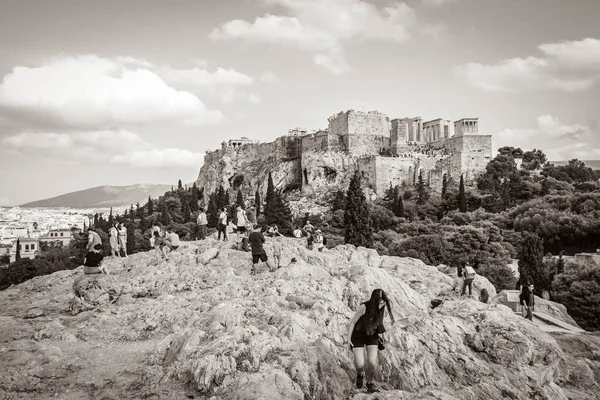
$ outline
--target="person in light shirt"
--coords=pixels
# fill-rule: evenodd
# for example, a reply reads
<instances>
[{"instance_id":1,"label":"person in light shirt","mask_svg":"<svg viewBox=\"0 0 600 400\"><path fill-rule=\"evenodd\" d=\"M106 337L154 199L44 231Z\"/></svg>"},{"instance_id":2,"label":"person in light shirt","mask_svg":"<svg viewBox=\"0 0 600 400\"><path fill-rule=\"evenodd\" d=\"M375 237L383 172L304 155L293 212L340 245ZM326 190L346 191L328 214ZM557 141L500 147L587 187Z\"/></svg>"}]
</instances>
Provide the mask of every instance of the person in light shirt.
<instances>
[{"instance_id":1,"label":"person in light shirt","mask_svg":"<svg viewBox=\"0 0 600 400\"><path fill-rule=\"evenodd\" d=\"M167 230L166 240L166 244L169 249L169 250L174 251L172 250L177 250L180 245L180 239L178 234L174 232L173 231L171 227L170 226Z\"/></svg>"}]
</instances>

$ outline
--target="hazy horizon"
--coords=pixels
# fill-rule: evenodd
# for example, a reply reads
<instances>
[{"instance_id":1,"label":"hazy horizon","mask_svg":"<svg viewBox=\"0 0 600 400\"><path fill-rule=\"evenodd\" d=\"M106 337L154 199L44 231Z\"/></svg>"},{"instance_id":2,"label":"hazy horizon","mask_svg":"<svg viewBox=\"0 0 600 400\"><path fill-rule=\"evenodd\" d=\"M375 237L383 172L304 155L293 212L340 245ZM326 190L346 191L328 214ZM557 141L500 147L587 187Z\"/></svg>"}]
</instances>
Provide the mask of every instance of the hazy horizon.
<instances>
[{"instance_id":1,"label":"hazy horizon","mask_svg":"<svg viewBox=\"0 0 600 400\"><path fill-rule=\"evenodd\" d=\"M16 205L102 185L122 186L143 182L158 183L196 180L205 151L219 148L223 140L245 136L267 143L295 127L314 129L327 127L327 117L343 110L378 110L393 118L421 116L425 119L479 117L481 134L493 134L493 149L508 145L527 149L540 148L553 160L600 160L600 136L597 106L600 102L600 34L597 27L600 1L436 0L226 0L208 3L191 0L57 1L4 2L0 7L0 169L0 204Z\"/></svg>"}]
</instances>

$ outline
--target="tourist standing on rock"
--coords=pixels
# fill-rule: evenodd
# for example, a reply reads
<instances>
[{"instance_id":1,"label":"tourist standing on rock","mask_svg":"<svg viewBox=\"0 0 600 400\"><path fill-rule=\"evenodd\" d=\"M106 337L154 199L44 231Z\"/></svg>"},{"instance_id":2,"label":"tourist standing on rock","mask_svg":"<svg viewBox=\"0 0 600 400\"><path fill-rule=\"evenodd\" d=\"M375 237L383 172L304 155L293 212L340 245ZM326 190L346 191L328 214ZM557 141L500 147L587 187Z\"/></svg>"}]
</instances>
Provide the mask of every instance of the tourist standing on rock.
<instances>
[{"instance_id":1,"label":"tourist standing on rock","mask_svg":"<svg viewBox=\"0 0 600 400\"><path fill-rule=\"evenodd\" d=\"M476 273L472 266L471 266L469 262L467 262L464 269L463 268L464 281L462 289L461 296L465 295L466 290L467 286L469 290L469 296L473 295L472 294L472 284L476 275Z\"/></svg>"},{"instance_id":2,"label":"tourist standing on rock","mask_svg":"<svg viewBox=\"0 0 600 400\"><path fill-rule=\"evenodd\" d=\"M200 240L204 240L206 237L206 229L208 222L206 214L203 207L201 207L199 211L200 211L199 215L197 219L198 230L199 232Z\"/></svg>"},{"instance_id":3,"label":"tourist standing on rock","mask_svg":"<svg viewBox=\"0 0 600 400\"><path fill-rule=\"evenodd\" d=\"M385 292L381 289L376 289L372 292L370 300L361 304L358 308L348 327L348 344L353 353L355 366L357 370L357 374L356 385L358 389L362 388L366 371L366 385L368 393L378 392L373 383L377 367L379 339L379 335L386 332L383 322L386 307L393 324L395 324L390 302ZM366 368L365 367L365 346L367 355Z\"/></svg>"},{"instance_id":4,"label":"tourist standing on rock","mask_svg":"<svg viewBox=\"0 0 600 400\"><path fill-rule=\"evenodd\" d=\"M109 240L111 251L111 256L115 258L115 254L117 254L119 258L120 256L118 241L118 223L115 223L109 230Z\"/></svg>"},{"instance_id":5,"label":"tourist standing on rock","mask_svg":"<svg viewBox=\"0 0 600 400\"><path fill-rule=\"evenodd\" d=\"M224 242L228 240L227 233L227 218L228 220L227 211L227 207L223 207L219 216L218 223L218 235L217 240L220 240L221 236L221 233L223 233Z\"/></svg>"},{"instance_id":6,"label":"tourist standing on rock","mask_svg":"<svg viewBox=\"0 0 600 400\"><path fill-rule=\"evenodd\" d=\"M323 236L321 230L317 229L315 233L315 236L314 243L316 247L319 252L322 252L324 247L323 238Z\"/></svg>"},{"instance_id":7,"label":"tourist standing on rock","mask_svg":"<svg viewBox=\"0 0 600 400\"><path fill-rule=\"evenodd\" d=\"M257 273L257 269L259 261L265 262L269 268L270 272L276 271L275 270L268 259L266 252L264 249L265 238L262 232L262 227L259 225L254 225L253 230L249 237L249 240L252 251L252 264L251 275L255 275Z\"/></svg>"},{"instance_id":8,"label":"tourist standing on rock","mask_svg":"<svg viewBox=\"0 0 600 400\"><path fill-rule=\"evenodd\" d=\"M463 273L463 269L462 265L458 265L457 269L457 273L453 281L453 291L456 291L457 287L460 291L462 289L464 282Z\"/></svg>"},{"instance_id":9,"label":"tourist standing on rock","mask_svg":"<svg viewBox=\"0 0 600 400\"><path fill-rule=\"evenodd\" d=\"M281 263L282 245L279 241L273 241L273 257L276 270L277 269L281 268Z\"/></svg>"},{"instance_id":10,"label":"tourist standing on rock","mask_svg":"<svg viewBox=\"0 0 600 400\"><path fill-rule=\"evenodd\" d=\"M247 207L247 218L250 225L253 225L257 223L256 207L253 205L249 205L251 206Z\"/></svg>"},{"instance_id":11,"label":"tourist standing on rock","mask_svg":"<svg viewBox=\"0 0 600 400\"><path fill-rule=\"evenodd\" d=\"M532 312L534 311L535 305L534 285L530 283L529 285L523 285L519 299L520 303L523 307L523 316L531 321L532 321Z\"/></svg>"},{"instance_id":12,"label":"tourist standing on rock","mask_svg":"<svg viewBox=\"0 0 600 400\"><path fill-rule=\"evenodd\" d=\"M308 233L312 233L312 231L314 228L314 227L308 220L304 227L304 231Z\"/></svg>"},{"instance_id":13,"label":"tourist standing on rock","mask_svg":"<svg viewBox=\"0 0 600 400\"><path fill-rule=\"evenodd\" d=\"M83 271L85 275L105 273L109 275L107 271L101 267L101 263L103 259L103 255L101 252L102 248L102 244L96 244L86 255L83 262Z\"/></svg>"},{"instance_id":14,"label":"tourist standing on rock","mask_svg":"<svg viewBox=\"0 0 600 400\"><path fill-rule=\"evenodd\" d=\"M95 248L96 245L98 244L102 245L102 241L99 235L95 230L95 228L89 228L88 231L88 242L86 247L86 251L90 251Z\"/></svg>"},{"instance_id":15,"label":"tourist standing on rock","mask_svg":"<svg viewBox=\"0 0 600 400\"><path fill-rule=\"evenodd\" d=\"M123 223L120 223L118 231L119 255L122 248L124 254L126 259L128 257L127 252L127 230Z\"/></svg>"},{"instance_id":16,"label":"tourist standing on rock","mask_svg":"<svg viewBox=\"0 0 600 400\"><path fill-rule=\"evenodd\" d=\"M236 208L236 248L240 249L239 248L240 244L240 233L243 238L247 234L247 230L248 220L245 210L238 204Z\"/></svg>"},{"instance_id":17,"label":"tourist standing on rock","mask_svg":"<svg viewBox=\"0 0 600 400\"><path fill-rule=\"evenodd\" d=\"M166 242L164 238L160 236L159 232L155 231L154 234L154 245L156 261L158 265L159 261L163 259L163 257L168 261L170 260L169 259L165 250L165 248Z\"/></svg>"},{"instance_id":18,"label":"tourist standing on rock","mask_svg":"<svg viewBox=\"0 0 600 400\"><path fill-rule=\"evenodd\" d=\"M310 231L306 231L307 235L307 247L310 251L311 250L313 249L314 237L312 233L312 231L308 230Z\"/></svg>"}]
</instances>

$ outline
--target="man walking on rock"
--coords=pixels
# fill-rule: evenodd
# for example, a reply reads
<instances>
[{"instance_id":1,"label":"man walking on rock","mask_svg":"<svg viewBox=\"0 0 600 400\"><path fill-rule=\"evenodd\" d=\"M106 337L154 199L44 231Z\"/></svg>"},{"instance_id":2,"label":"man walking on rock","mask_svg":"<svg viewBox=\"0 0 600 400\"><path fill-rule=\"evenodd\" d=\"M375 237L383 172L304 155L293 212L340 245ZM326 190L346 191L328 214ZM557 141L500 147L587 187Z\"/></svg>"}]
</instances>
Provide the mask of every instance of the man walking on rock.
<instances>
[{"instance_id":1,"label":"man walking on rock","mask_svg":"<svg viewBox=\"0 0 600 400\"><path fill-rule=\"evenodd\" d=\"M262 227L259 225L254 225L253 230L249 237L249 241L252 249L252 261L253 263L251 271L251 275L255 275L257 273L257 269L259 261L265 262L269 268L270 272L275 271L269 260L265 250L264 249L265 238L262 232Z\"/></svg>"},{"instance_id":2,"label":"man walking on rock","mask_svg":"<svg viewBox=\"0 0 600 400\"><path fill-rule=\"evenodd\" d=\"M197 223L199 231L199 234L200 240L204 240L206 237L206 227L208 223L206 214L203 207L201 207L199 211L200 211L199 215L197 219Z\"/></svg>"},{"instance_id":3,"label":"man walking on rock","mask_svg":"<svg viewBox=\"0 0 600 400\"><path fill-rule=\"evenodd\" d=\"M218 222L218 235L217 240L220 240L221 236L221 233L223 233L224 242L228 240L227 233L227 218L228 220L227 211L227 207L223 207L220 214Z\"/></svg>"}]
</instances>

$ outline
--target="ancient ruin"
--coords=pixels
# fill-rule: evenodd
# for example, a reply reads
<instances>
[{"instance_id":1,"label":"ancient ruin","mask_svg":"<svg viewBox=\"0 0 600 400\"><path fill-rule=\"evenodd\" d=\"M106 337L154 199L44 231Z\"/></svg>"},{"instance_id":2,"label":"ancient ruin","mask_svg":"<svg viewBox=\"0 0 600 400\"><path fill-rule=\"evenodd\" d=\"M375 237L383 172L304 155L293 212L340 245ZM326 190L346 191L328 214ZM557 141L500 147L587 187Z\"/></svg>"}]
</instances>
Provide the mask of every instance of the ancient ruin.
<instances>
[{"instance_id":1,"label":"ancient ruin","mask_svg":"<svg viewBox=\"0 0 600 400\"><path fill-rule=\"evenodd\" d=\"M492 157L492 136L478 133L478 118L464 118L454 122L438 118L430 121L423 121L422 117L390 119L385 114L375 111L364 112L351 110L338 113L328 118L328 128L314 131L298 128L290 129L287 134L269 143L259 143L245 138L223 142L220 150L207 152L198 179L199 186L212 193L220 185L253 193L250 188L265 190L268 171L273 173L276 187L292 186L303 190L331 184L344 184L357 168L365 179L365 184L378 195L382 195L388 187L403 184L414 185L421 173L425 182L435 190L440 190L444 174L459 181L461 173L467 183L472 182L483 171Z\"/></svg>"}]
</instances>

